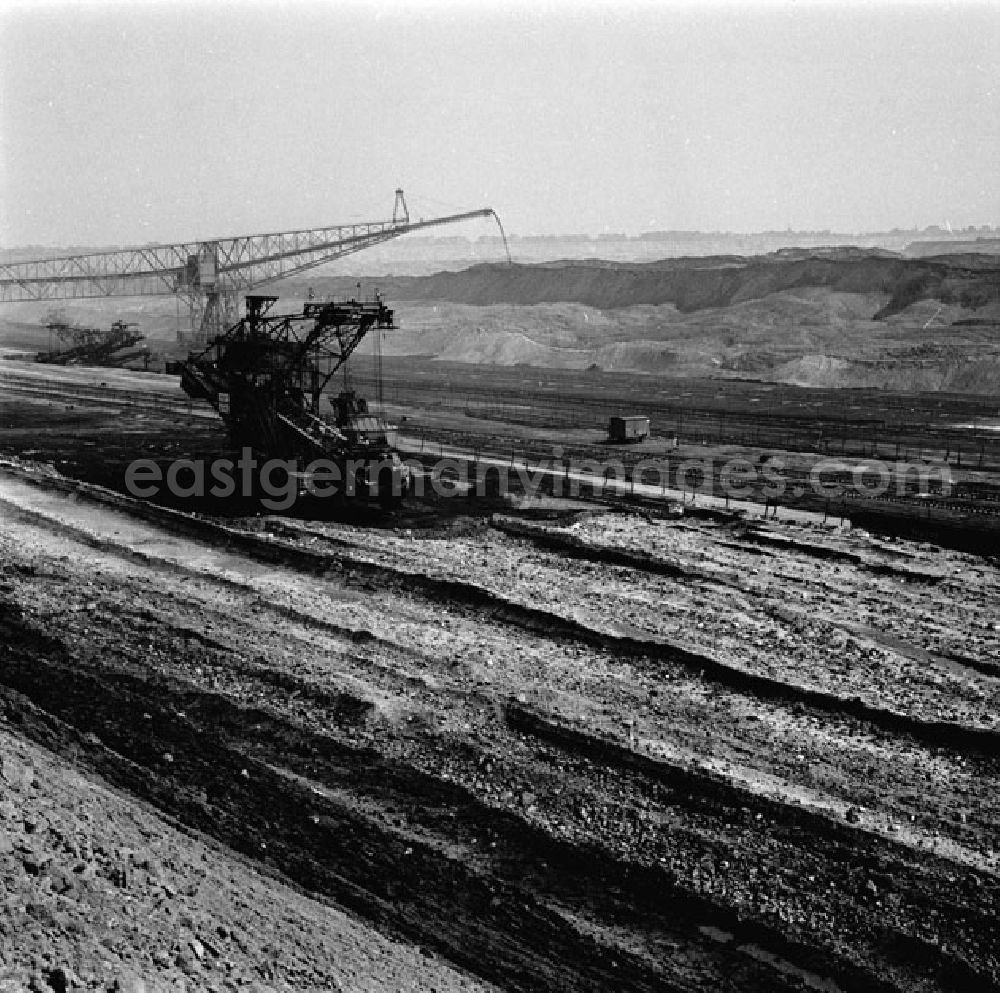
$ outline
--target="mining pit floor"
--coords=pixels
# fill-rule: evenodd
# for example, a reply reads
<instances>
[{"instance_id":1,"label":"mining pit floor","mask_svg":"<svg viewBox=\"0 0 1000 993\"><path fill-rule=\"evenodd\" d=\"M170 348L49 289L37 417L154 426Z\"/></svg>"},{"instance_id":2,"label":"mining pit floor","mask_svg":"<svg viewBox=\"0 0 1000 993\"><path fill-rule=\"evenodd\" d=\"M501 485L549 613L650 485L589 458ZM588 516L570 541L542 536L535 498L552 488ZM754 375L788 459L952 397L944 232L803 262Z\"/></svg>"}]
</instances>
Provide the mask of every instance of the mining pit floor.
<instances>
[{"instance_id":1,"label":"mining pit floor","mask_svg":"<svg viewBox=\"0 0 1000 993\"><path fill-rule=\"evenodd\" d=\"M221 427L162 378L64 369L48 389L0 391L0 864L6 889L0 922L0 989L682 991L1000 990L1000 568L992 558L812 520L699 516L585 501L537 508L429 500L378 520L208 512L153 506L122 494L114 479L128 459L212 453L224 444ZM134 392L127 405L94 378Z\"/></svg>"}]
</instances>

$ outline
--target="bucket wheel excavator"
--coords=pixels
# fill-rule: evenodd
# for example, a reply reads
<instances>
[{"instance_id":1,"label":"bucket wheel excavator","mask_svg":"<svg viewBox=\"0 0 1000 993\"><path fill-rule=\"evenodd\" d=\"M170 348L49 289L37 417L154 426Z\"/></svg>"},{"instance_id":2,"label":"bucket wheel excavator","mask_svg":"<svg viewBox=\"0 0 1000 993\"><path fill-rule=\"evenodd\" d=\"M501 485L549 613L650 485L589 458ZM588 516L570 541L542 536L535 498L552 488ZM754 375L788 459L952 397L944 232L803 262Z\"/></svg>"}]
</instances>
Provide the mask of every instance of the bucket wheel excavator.
<instances>
[{"instance_id":1,"label":"bucket wheel excavator","mask_svg":"<svg viewBox=\"0 0 1000 993\"><path fill-rule=\"evenodd\" d=\"M367 333L394 328L393 313L380 301L307 302L299 313L281 315L270 313L277 297L246 296L246 316L236 322L238 295L413 232L479 218L495 220L510 262L510 253L499 217L490 207L412 222L402 189L397 189L391 220L314 228L182 243L138 246L114 251L0 263L0 302L119 296L174 295L190 307L191 331L188 337L178 327L178 340L200 349L179 365L183 389L191 396L207 400L225 421L235 444L272 458L305 462L328 459L340 470L346 495L372 497L389 504L410 488L407 470L392 447L384 420L369 411L365 400L346 390L331 400L324 389Z\"/></svg>"},{"instance_id":2,"label":"bucket wheel excavator","mask_svg":"<svg viewBox=\"0 0 1000 993\"><path fill-rule=\"evenodd\" d=\"M234 447L251 449L256 455L296 463L301 490L315 493L318 476L340 496L359 501L376 500L384 507L398 503L410 490L409 468L401 460L390 440L391 430L381 413L371 412L365 399L346 389L334 395L326 389L366 335L396 328L393 313L377 295L373 302L350 301L306 302L301 311L289 314L272 313L277 296L247 295L245 317L198 352L193 352L180 367L182 389L191 397L208 401L226 424Z\"/></svg>"}]
</instances>

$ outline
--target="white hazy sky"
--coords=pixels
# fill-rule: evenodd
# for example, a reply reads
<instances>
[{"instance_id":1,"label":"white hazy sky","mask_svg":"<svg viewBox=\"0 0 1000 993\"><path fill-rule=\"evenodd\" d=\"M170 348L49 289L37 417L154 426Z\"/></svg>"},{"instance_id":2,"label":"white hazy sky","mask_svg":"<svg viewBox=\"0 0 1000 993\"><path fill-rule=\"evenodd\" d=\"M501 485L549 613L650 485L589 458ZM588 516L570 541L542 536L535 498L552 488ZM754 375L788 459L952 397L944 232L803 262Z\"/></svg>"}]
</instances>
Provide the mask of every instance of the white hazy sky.
<instances>
[{"instance_id":1,"label":"white hazy sky","mask_svg":"<svg viewBox=\"0 0 1000 993\"><path fill-rule=\"evenodd\" d=\"M492 205L510 230L521 234L686 229L743 231L792 228L855 231L1000 222L1000 2L762 2L476 3L220 2L0 2L0 245L91 245L182 240L388 218L397 185L406 189L412 213L428 216ZM495 233L485 223L451 233Z\"/></svg>"}]
</instances>

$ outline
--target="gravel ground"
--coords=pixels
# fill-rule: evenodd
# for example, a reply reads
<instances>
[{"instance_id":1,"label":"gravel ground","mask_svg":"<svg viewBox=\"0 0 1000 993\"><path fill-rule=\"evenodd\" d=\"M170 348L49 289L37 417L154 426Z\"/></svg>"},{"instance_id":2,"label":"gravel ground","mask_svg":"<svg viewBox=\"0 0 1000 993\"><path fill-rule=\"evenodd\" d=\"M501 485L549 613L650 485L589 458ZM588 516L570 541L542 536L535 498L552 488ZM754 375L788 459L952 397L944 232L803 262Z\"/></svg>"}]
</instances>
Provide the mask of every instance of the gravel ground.
<instances>
[{"instance_id":1,"label":"gravel ground","mask_svg":"<svg viewBox=\"0 0 1000 993\"><path fill-rule=\"evenodd\" d=\"M25 737L26 729L54 743L73 739L30 707L8 705L0 723L0 867L4 896L0 921L0 991L118 990L130 993L193 990L486 990L490 987L407 945L388 939L351 916L261 872L259 866L169 820L148 805L113 788Z\"/></svg>"},{"instance_id":2,"label":"gravel ground","mask_svg":"<svg viewBox=\"0 0 1000 993\"><path fill-rule=\"evenodd\" d=\"M422 507L364 526L276 517L205 520L197 536L177 519L81 497L49 474L0 471L0 865L7 884L0 947L0 989L501 989L514 991L997 990L1000 780L996 710L1000 662L996 562L931 546L794 521L680 519L568 507L548 521L505 507ZM61 370L79 389L64 401L42 388L6 401L4 448L109 486L139 445L157 459L220 450L217 424L173 401L163 383L125 374L107 382L142 394L87 397L80 383L94 372Z\"/></svg>"},{"instance_id":3,"label":"gravel ground","mask_svg":"<svg viewBox=\"0 0 1000 993\"><path fill-rule=\"evenodd\" d=\"M93 775L193 832L198 845L222 845L251 861L245 872L275 874L410 944L408 954L452 962L485 982L511 989L962 989L996 984L997 761L988 753L929 745L845 714L739 692L661 657L629 657L537 622L515 598L475 602L458 586L431 588L420 577L440 574L460 583L482 582L498 549L512 553L512 571L556 569L558 555L470 519L432 537L329 526L305 534L280 519L257 525L275 536L285 528L314 548L325 539L347 556L323 578L185 537L106 508L3 478L0 542L4 636L3 694L8 713L31 740L61 754L91 783ZM658 598L664 576L562 556L570 591L578 574ZM158 976L157 948L136 937L130 955L148 981ZM532 599L596 624L568 595L556 604L539 578ZM294 989L329 982L318 972L288 978ZM40 972L60 963L30 959L16 964ZM674 585L728 589L683 576ZM176 891L197 877L183 867ZM321 957L293 968L320 970ZM660 528L631 518L616 524Z\"/></svg>"}]
</instances>

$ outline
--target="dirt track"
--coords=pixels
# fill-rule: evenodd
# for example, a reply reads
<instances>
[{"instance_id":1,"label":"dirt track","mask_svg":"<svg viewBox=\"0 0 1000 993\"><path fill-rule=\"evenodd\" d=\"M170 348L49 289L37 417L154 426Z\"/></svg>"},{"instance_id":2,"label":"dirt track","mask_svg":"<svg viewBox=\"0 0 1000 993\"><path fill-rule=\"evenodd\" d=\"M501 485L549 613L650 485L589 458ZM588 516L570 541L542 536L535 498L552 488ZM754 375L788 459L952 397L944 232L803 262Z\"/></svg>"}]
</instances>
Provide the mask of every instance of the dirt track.
<instances>
[{"instance_id":1,"label":"dirt track","mask_svg":"<svg viewBox=\"0 0 1000 993\"><path fill-rule=\"evenodd\" d=\"M802 988L968 989L996 984L996 750L925 742L916 725L896 731L829 701L820 707L721 681L660 653L622 655L606 638L577 584L589 581L615 599L664 603L697 593L704 616L716 613L699 548L713 548L710 527L692 545L680 524L671 552L684 575L671 578L562 556L471 520L444 533L394 534L328 524L305 535L290 521L288 565L269 565L276 534L237 553L5 476L2 538L6 706L30 733L121 788L388 932L417 943L487 980L509 989L761 989ZM957 674L928 657L912 691L889 703L905 716L970 717L959 705L968 686L992 693L994 678L972 668ZM782 680L825 681L818 664L774 654ZM855 548L853 572L871 582L872 549ZM885 661L868 653L854 679L860 690ZM549 567L564 574L559 598L545 602ZM799 550L780 561L806 571L814 556ZM313 573L324 531L328 568L320 579ZM996 660L995 640L965 650ZM605 525L599 532L617 548L628 544ZM311 554L297 568L292 551L301 545ZM775 618L757 640L778 639ZM566 624L539 622L541 606ZM506 553L510 570L491 568Z\"/></svg>"}]
</instances>

